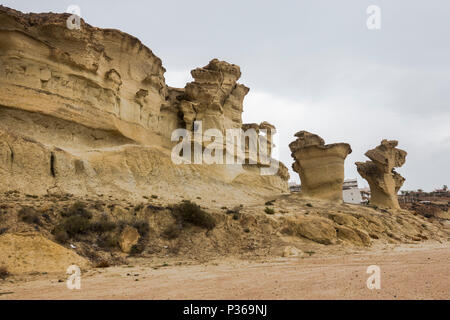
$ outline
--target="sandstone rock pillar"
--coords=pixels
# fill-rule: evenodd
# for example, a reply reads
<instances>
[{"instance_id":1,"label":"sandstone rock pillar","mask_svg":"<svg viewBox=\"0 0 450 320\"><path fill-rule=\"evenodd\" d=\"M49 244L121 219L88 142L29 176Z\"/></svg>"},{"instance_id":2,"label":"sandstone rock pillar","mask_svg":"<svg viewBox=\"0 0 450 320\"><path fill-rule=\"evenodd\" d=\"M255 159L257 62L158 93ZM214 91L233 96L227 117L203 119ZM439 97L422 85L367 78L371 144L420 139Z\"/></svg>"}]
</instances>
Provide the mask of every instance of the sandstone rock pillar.
<instances>
[{"instance_id":1,"label":"sandstone rock pillar","mask_svg":"<svg viewBox=\"0 0 450 320\"><path fill-rule=\"evenodd\" d=\"M392 140L382 140L381 144L375 148L366 152L365 155L373 161L360 162L356 162L357 170L362 177L368 181L371 192L370 204L383 208L399 209L400 207L398 202L397 193L403 184L405 179L393 169L401 166L405 163L407 152L396 148L398 141Z\"/></svg>"},{"instance_id":2,"label":"sandstone rock pillar","mask_svg":"<svg viewBox=\"0 0 450 320\"><path fill-rule=\"evenodd\" d=\"M342 201L343 197L342 192L342 187L344 179L344 163L345 159L352 151L350 145L346 143L325 144L324 140L317 135L305 131L301 131L295 134L298 139L289 144L292 156L295 160L292 169L300 175L301 183L301 194L303 197L314 198L333 201Z\"/></svg>"}]
</instances>

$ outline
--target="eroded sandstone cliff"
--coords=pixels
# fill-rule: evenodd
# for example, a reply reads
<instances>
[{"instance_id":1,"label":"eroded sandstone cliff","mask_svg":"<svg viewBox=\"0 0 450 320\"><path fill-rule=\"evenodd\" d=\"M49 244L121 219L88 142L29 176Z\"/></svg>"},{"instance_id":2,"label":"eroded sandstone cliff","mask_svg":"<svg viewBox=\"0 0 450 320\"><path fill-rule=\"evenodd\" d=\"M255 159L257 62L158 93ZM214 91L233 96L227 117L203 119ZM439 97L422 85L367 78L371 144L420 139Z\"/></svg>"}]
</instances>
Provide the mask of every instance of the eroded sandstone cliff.
<instances>
[{"instance_id":1,"label":"eroded sandstone cliff","mask_svg":"<svg viewBox=\"0 0 450 320\"><path fill-rule=\"evenodd\" d=\"M214 59L206 66L192 71L193 81L184 88L173 88L166 85L161 60L135 37L117 30L96 28L81 20L81 30L69 30L65 23L70 14L25 14L0 5L0 174L1 178L0 191L17 190L29 193L67 192L80 195L90 193L115 194L119 193L131 197L140 196L158 192L166 194L168 198L189 197L221 193L231 200L271 192L279 193L287 190L287 170L281 165L277 175L261 176L257 165L176 165L171 162L170 152L176 142L170 141L174 129L185 128L192 131L194 121L202 121L204 131L212 127L223 132L231 128L242 128L243 100L249 89L237 82L242 72L238 66Z\"/></svg>"}]
</instances>

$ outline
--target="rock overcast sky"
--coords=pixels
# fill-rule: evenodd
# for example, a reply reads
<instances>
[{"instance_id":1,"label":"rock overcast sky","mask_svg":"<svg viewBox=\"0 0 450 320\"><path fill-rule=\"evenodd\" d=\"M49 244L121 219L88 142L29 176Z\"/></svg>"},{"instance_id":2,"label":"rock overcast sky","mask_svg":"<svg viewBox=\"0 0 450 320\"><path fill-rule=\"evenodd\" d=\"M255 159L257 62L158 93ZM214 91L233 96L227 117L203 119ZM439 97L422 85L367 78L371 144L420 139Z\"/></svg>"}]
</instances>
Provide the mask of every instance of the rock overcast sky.
<instances>
[{"instance_id":1,"label":"rock overcast sky","mask_svg":"<svg viewBox=\"0 0 450 320\"><path fill-rule=\"evenodd\" d=\"M323 137L327 143L346 142L351 144L353 151L346 160L346 178L357 178L361 186L368 185L357 173L354 162L369 160L363 155L366 151L378 145L383 138L399 140L399 147L409 152L405 165L397 171L406 178L403 190L419 189L432 190L450 182L450 2L446 0L371 0L319 0L265 1L259 0L233 1L196 0L184 1L111 1L60 1L32 1L0 1L2 5L24 12L65 12L69 5L79 5L83 19L93 26L119 29L137 37L163 61L168 85L182 87L191 79L190 70L205 65L214 57L240 66L242 73L240 82L251 88L244 102L243 122L261 122L266 120L276 125L279 135L278 156L290 169L292 161L288 145L297 131L307 130ZM366 25L367 16L366 10L369 5L377 5L381 10L381 30L369 30ZM292 180L298 181L298 176L290 170Z\"/></svg>"}]
</instances>

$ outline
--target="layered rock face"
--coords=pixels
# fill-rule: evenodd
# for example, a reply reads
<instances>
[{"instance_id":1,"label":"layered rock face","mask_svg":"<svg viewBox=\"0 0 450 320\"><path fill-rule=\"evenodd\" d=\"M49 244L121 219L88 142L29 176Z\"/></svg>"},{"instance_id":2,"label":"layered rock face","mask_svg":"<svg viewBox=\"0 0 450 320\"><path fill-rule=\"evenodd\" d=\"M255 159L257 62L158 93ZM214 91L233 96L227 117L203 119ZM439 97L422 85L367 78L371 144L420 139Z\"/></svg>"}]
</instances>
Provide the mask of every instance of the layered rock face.
<instances>
[{"instance_id":1,"label":"layered rock face","mask_svg":"<svg viewBox=\"0 0 450 320\"><path fill-rule=\"evenodd\" d=\"M178 127L176 114L167 109L168 89L163 75L165 70L160 59L156 56L136 38L116 30L101 29L90 26L82 21L81 30L69 30L66 26L67 14L25 14L2 7L0 11L0 53L1 57L0 76L0 105L46 114L97 129L117 131L129 138L147 144L162 144L158 136L168 136L173 128Z\"/></svg>"},{"instance_id":2,"label":"layered rock face","mask_svg":"<svg viewBox=\"0 0 450 320\"><path fill-rule=\"evenodd\" d=\"M95 193L137 196L151 192L166 192L172 197L185 196L189 197L203 193L215 195L219 189L235 198L241 197L246 183L250 181L262 190L281 192L288 190L284 171L274 176L261 177L256 167L215 165L174 165L169 154L176 142L170 140L174 129L185 128L192 131L194 121L203 121L203 130L216 129L222 132L232 128L242 128L243 100L249 89L237 81L241 74L238 66L214 59L207 66L191 71L195 80L182 89L166 86L162 61L136 38L117 30L95 28L81 20L81 30L69 30L65 24L70 14L26 14L0 6L0 175L2 179L0 191L17 190L29 193L66 192L77 194Z\"/></svg>"},{"instance_id":3,"label":"layered rock face","mask_svg":"<svg viewBox=\"0 0 450 320\"><path fill-rule=\"evenodd\" d=\"M345 159L352 151L350 145L346 143L326 144L320 136L304 131L300 131L294 135L298 138L289 145L293 157L295 161L292 169L300 175L301 183L301 195L304 197L320 199L332 201L342 201L342 187L344 179L344 163Z\"/></svg>"},{"instance_id":4,"label":"layered rock face","mask_svg":"<svg viewBox=\"0 0 450 320\"><path fill-rule=\"evenodd\" d=\"M381 144L375 148L368 151L364 154L373 161L360 162L356 162L357 169L361 176L368 181L371 192L370 204L383 208L400 209L397 197L397 194L405 180L402 176L395 171L394 167L400 167L405 163L407 152L403 150L396 148L398 141L392 140L382 140Z\"/></svg>"}]
</instances>

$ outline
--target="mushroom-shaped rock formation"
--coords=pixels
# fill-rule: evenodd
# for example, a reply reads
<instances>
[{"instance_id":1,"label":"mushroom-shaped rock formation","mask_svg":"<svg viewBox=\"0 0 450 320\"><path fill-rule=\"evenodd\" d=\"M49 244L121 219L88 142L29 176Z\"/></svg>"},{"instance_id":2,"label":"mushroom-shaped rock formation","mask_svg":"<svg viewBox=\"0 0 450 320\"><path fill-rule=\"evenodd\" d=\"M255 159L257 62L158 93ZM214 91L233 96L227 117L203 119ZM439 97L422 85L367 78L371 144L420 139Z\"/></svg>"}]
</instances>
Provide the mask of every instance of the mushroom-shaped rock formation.
<instances>
[{"instance_id":1,"label":"mushroom-shaped rock formation","mask_svg":"<svg viewBox=\"0 0 450 320\"><path fill-rule=\"evenodd\" d=\"M393 169L396 167L400 167L404 164L407 153L406 151L396 148L398 141L385 139L375 148L366 152L365 155L373 161L360 162L356 162L357 170L362 177L368 181L371 191L370 203L379 207L386 208L399 209L397 193L403 184L405 179Z\"/></svg>"},{"instance_id":2,"label":"mushroom-shaped rock formation","mask_svg":"<svg viewBox=\"0 0 450 320\"><path fill-rule=\"evenodd\" d=\"M344 179L344 163L345 159L352 151L350 145L346 143L326 144L320 136L304 131L300 131L294 135L298 138L289 145L292 155L295 160L293 166L293 170L299 174L301 181L301 194L303 197L314 198L333 201L342 201L343 197L342 191L342 187Z\"/></svg>"}]
</instances>

